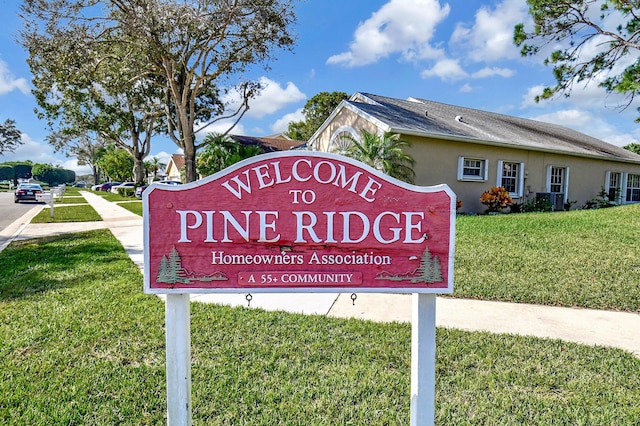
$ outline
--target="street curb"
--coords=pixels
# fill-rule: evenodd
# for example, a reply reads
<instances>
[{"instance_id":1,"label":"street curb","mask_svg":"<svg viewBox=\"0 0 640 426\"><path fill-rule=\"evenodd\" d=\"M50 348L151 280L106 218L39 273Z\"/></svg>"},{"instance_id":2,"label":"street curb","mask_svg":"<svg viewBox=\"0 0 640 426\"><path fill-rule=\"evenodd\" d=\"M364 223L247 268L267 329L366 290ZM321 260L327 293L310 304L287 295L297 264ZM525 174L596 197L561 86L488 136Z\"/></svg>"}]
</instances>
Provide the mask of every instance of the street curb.
<instances>
[{"instance_id":1,"label":"street curb","mask_svg":"<svg viewBox=\"0 0 640 426\"><path fill-rule=\"evenodd\" d=\"M13 222L0 232L0 236L8 239L0 245L0 253L10 244L14 241L37 214L44 209L45 205L41 205L35 206L24 214L19 218Z\"/></svg>"}]
</instances>

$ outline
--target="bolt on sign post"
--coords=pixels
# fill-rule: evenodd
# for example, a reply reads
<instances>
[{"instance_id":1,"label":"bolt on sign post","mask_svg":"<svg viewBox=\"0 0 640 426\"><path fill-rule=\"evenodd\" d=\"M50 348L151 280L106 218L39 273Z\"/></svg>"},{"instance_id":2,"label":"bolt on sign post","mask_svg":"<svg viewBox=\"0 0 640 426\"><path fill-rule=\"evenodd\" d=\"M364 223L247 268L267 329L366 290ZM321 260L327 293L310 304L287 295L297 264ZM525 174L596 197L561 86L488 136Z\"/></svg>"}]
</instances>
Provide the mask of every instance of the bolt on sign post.
<instances>
[{"instance_id":1,"label":"bolt on sign post","mask_svg":"<svg viewBox=\"0 0 640 426\"><path fill-rule=\"evenodd\" d=\"M411 425L433 424L435 397L435 294L453 292L453 260L455 233L455 197L447 185L420 187L401 182L349 158L326 153L290 151L256 156L199 181L179 186L151 185L143 194L144 248L144 284L146 293L166 294L167 382L169 424L191 424L191 394L189 293L338 292L413 293Z\"/></svg>"}]
</instances>

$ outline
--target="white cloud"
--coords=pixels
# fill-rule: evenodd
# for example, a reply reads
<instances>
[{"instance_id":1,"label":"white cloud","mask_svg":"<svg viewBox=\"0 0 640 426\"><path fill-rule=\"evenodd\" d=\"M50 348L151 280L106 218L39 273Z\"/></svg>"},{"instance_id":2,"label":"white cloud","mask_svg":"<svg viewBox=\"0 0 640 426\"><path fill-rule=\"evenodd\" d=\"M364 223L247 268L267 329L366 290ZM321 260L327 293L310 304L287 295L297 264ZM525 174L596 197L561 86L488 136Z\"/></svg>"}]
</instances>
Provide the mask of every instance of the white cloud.
<instances>
[{"instance_id":1,"label":"white cloud","mask_svg":"<svg viewBox=\"0 0 640 426\"><path fill-rule=\"evenodd\" d=\"M49 144L40 142L33 140L27 133L22 133L21 137L22 143L13 153L7 152L0 157L0 161L4 162L15 161L30 161L34 163L45 164L49 164L73 171L78 175L91 173L91 167L78 165L76 157L64 157L59 154L54 154L53 149Z\"/></svg>"},{"instance_id":2,"label":"white cloud","mask_svg":"<svg viewBox=\"0 0 640 426\"><path fill-rule=\"evenodd\" d=\"M556 124L570 128L585 134L605 141L618 146L623 146L632 143L637 143L639 139L633 135L620 131L620 129L613 125L599 114L576 108L572 108L536 116L531 119Z\"/></svg>"},{"instance_id":3,"label":"white cloud","mask_svg":"<svg viewBox=\"0 0 640 426\"><path fill-rule=\"evenodd\" d=\"M282 133L286 131L290 122L294 122L301 121L305 119L303 112L303 108L298 108L295 112L287 114L282 117L273 123L270 128L273 133Z\"/></svg>"},{"instance_id":4,"label":"white cloud","mask_svg":"<svg viewBox=\"0 0 640 426\"><path fill-rule=\"evenodd\" d=\"M528 88L526 92L522 98L521 108L533 107L537 107L544 106L541 104L545 104L549 105L547 101L543 101L536 103L534 98L539 95L543 92L544 85L537 85Z\"/></svg>"},{"instance_id":5,"label":"white cloud","mask_svg":"<svg viewBox=\"0 0 640 426\"><path fill-rule=\"evenodd\" d=\"M495 76L500 76L506 78L512 77L515 73L515 71L511 69L507 68L489 67L484 68L475 72L470 76L473 78L485 78Z\"/></svg>"},{"instance_id":6,"label":"white cloud","mask_svg":"<svg viewBox=\"0 0 640 426\"><path fill-rule=\"evenodd\" d=\"M527 18L527 3L522 0L504 0L493 8L484 5L476 12L475 21L470 28L459 22L451 38L451 43L462 48L466 53L466 57L476 62L490 62L505 59L514 59L520 56L518 48L513 43L513 36L514 26Z\"/></svg>"},{"instance_id":7,"label":"white cloud","mask_svg":"<svg viewBox=\"0 0 640 426\"><path fill-rule=\"evenodd\" d=\"M197 140L200 141L204 139L207 135L215 133L220 134L224 134L229 131L230 134L242 135L246 135L246 131L242 123L237 123L230 131L228 130L233 126L235 119L229 119L227 120L221 120L210 125L198 133Z\"/></svg>"},{"instance_id":8,"label":"white cloud","mask_svg":"<svg viewBox=\"0 0 640 426\"><path fill-rule=\"evenodd\" d=\"M473 89L471 85L467 83L464 84L464 85L460 87L459 91L462 93L469 93L473 91Z\"/></svg>"},{"instance_id":9,"label":"white cloud","mask_svg":"<svg viewBox=\"0 0 640 426\"><path fill-rule=\"evenodd\" d=\"M450 59L443 59L436 62L436 63L432 68L422 71L420 75L423 78L438 77L446 81L453 81L468 77L468 75L459 64L458 60Z\"/></svg>"},{"instance_id":10,"label":"white cloud","mask_svg":"<svg viewBox=\"0 0 640 426\"><path fill-rule=\"evenodd\" d=\"M71 158L58 164L64 169L73 170L76 174L76 176L85 175L92 175L93 172L91 167L88 165L78 165L78 162L76 158Z\"/></svg>"},{"instance_id":11,"label":"white cloud","mask_svg":"<svg viewBox=\"0 0 640 426\"><path fill-rule=\"evenodd\" d=\"M404 58L409 60L440 57L442 53L441 49L435 48L431 44L437 25L448 16L450 9L448 4L441 6L439 0L391 0L384 5L367 20L359 25L354 34L354 38L348 51L332 56L327 60L327 64L336 64L353 67L371 64L394 53L401 53Z\"/></svg>"},{"instance_id":12,"label":"white cloud","mask_svg":"<svg viewBox=\"0 0 640 426\"><path fill-rule=\"evenodd\" d=\"M13 74L10 71L6 63L0 60L0 95L2 95L13 91L14 90L18 90L25 94L29 94L30 92L29 84L25 78L15 78Z\"/></svg>"},{"instance_id":13,"label":"white cloud","mask_svg":"<svg viewBox=\"0 0 640 426\"><path fill-rule=\"evenodd\" d=\"M259 118L276 113L290 104L299 102L306 99L306 95L299 90L295 84L288 81L284 87L277 82L265 77L261 77L259 81L263 88L256 98L249 101L250 108L244 116L254 118ZM223 99L228 105L228 110L233 112L241 103L241 94L233 90Z\"/></svg>"},{"instance_id":14,"label":"white cloud","mask_svg":"<svg viewBox=\"0 0 640 426\"><path fill-rule=\"evenodd\" d=\"M30 138L28 134L22 133L21 137L22 143L14 152L5 152L0 158L2 162L11 161L25 161L29 160L35 163L50 164L57 165L63 162L54 156L52 147L45 143L38 142Z\"/></svg>"}]
</instances>

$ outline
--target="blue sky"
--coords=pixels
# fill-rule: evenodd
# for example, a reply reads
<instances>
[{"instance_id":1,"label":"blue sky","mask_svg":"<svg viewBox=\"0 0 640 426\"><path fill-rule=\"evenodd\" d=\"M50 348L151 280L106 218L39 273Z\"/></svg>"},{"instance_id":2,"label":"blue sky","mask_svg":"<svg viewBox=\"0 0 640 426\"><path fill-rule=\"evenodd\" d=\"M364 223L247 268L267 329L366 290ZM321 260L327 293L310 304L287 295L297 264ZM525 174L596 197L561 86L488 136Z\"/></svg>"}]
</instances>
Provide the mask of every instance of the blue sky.
<instances>
[{"instance_id":1,"label":"blue sky","mask_svg":"<svg viewBox=\"0 0 640 426\"><path fill-rule=\"evenodd\" d=\"M299 39L292 52L279 52L269 71L251 69L251 77L262 81L266 88L232 133L261 136L285 131L289 121L302 119L301 110L308 99L321 91L367 92L402 99L414 97L560 124L620 146L640 142L640 125L635 123L637 103L621 111L618 107L625 102L624 98L606 94L596 83L576 85L570 99L562 97L536 104L533 99L543 86L553 84L552 70L542 64L543 58L521 58L517 48L511 43L514 24L528 22L526 0L449 0L305 0L297 6L298 21L294 29ZM27 55L15 41L21 25L17 0L0 0L0 122L12 118L23 133L24 145L14 152L0 156L0 161L25 160L55 164L84 173L88 171L61 153L55 153L44 140L49 130L34 114L35 100L30 92L31 76L26 61ZM159 136L153 143L151 154L165 160L178 146ZM623 67L637 58L628 56L618 64ZM223 123L207 130L222 131L229 123Z\"/></svg>"}]
</instances>

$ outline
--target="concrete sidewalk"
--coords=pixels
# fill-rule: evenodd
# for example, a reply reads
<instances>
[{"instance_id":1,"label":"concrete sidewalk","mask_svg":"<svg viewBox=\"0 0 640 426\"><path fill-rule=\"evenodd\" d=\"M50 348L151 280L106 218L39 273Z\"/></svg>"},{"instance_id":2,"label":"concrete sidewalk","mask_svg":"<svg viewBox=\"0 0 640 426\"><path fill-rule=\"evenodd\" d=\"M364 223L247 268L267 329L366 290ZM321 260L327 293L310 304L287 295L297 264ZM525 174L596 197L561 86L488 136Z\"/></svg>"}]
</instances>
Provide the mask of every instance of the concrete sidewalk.
<instances>
[{"instance_id":1,"label":"concrete sidewalk","mask_svg":"<svg viewBox=\"0 0 640 426\"><path fill-rule=\"evenodd\" d=\"M449 327L474 331L528 335L546 338L552 338L589 345L609 346L624 349L640 358L640 314L632 313L567 308L499 302L458 299L448 297L438 297L436 307L436 322L439 327ZM267 310L280 310L297 313L325 315L336 317L349 317L377 321L393 321L410 322L412 310L411 295L359 293L354 305L349 294L329 293L298 294L294 293L262 294L252 294L250 306ZM134 262L143 269L143 241L142 218L117 205L91 192L80 192L105 221L82 224L27 225L19 235L27 238L64 232L63 228L72 231L107 227L121 243ZM241 306L249 305L244 294L207 294L191 296L193 301Z\"/></svg>"}]
</instances>

